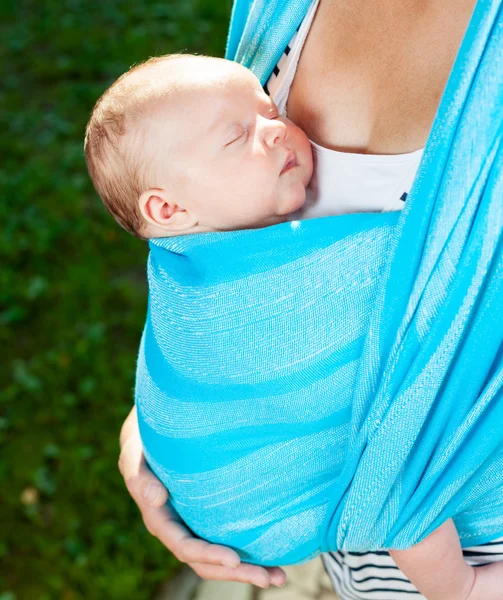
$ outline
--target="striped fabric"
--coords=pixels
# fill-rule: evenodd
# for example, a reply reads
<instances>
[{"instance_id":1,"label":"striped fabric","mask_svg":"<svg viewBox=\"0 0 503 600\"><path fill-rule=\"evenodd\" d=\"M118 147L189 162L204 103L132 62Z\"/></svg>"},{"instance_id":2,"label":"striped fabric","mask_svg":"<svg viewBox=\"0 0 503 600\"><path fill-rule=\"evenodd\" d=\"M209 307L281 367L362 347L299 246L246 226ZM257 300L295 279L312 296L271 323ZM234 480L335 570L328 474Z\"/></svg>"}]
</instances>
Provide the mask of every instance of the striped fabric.
<instances>
[{"instance_id":1,"label":"striped fabric","mask_svg":"<svg viewBox=\"0 0 503 600\"><path fill-rule=\"evenodd\" d=\"M150 240L148 313L138 359L136 397L141 435L149 465L170 490L174 507L196 535L235 547L244 560L267 565L301 562L322 551L406 548L417 543L452 515L464 547L503 536L503 446L500 427L503 420L503 320L503 214L500 201L503 194L503 16L500 1L479 3L446 89L410 199L403 213L344 215L249 230ZM263 79L270 71L271 19L280 24L273 34L282 51L300 21L298 7L279 0L254 0L255 11L243 20L235 10L237 56Z\"/></svg>"}]
</instances>

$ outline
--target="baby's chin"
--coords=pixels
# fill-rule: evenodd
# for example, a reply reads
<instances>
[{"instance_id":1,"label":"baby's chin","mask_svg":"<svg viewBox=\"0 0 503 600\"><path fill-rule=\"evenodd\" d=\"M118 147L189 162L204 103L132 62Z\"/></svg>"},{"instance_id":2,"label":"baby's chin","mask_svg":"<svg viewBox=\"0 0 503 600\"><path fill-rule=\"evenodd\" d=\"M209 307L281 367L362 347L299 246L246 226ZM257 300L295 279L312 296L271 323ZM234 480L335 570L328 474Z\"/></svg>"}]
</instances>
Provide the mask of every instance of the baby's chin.
<instances>
[{"instance_id":1,"label":"baby's chin","mask_svg":"<svg viewBox=\"0 0 503 600\"><path fill-rule=\"evenodd\" d=\"M301 217L297 216L302 214L306 201L306 192L305 188L300 188L297 194L293 194L291 198L289 198L288 204L282 212L282 217L284 221L296 220Z\"/></svg>"}]
</instances>

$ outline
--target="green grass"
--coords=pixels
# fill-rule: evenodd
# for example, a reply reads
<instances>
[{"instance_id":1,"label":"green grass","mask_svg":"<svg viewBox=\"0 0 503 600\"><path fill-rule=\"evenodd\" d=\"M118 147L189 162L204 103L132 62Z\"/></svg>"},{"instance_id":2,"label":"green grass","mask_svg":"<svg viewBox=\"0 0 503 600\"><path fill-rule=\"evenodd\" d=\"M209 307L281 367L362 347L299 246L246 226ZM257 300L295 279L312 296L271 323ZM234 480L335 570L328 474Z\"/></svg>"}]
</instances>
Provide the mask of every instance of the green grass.
<instances>
[{"instance_id":1,"label":"green grass","mask_svg":"<svg viewBox=\"0 0 503 600\"><path fill-rule=\"evenodd\" d=\"M104 210L87 177L82 150L84 129L93 104L110 83L131 65L150 56L180 51L223 55L231 5L230 0L129 1L107 0L100 2L68 0L22 1L0 3L2 90L0 97L0 262L0 344L2 348L0 406L0 600L138 600L150 598L157 585L176 570L176 560L145 530L137 509L125 488L117 468L119 428L132 406L135 360L146 309L145 265L147 245L123 232Z\"/></svg>"}]
</instances>

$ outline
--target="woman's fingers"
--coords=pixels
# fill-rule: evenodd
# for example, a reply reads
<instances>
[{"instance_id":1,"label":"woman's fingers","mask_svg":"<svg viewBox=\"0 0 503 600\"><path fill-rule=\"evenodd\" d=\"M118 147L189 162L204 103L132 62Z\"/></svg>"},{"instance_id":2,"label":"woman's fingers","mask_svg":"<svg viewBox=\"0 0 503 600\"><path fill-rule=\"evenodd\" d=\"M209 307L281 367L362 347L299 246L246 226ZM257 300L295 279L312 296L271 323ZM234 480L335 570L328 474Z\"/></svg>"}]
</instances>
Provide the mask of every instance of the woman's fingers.
<instances>
[{"instance_id":1,"label":"woman's fingers","mask_svg":"<svg viewBox=\"0 0 503 600\"><path fill-rule=\"evenodd\" d=\"M231 549L211 544L193 537L186 528L177 521L167 506L168 492L149 468L144 458L142 446L139 437L132 435L123 444L119 461L119 468L124 478L129 492L141 511L144 523L148 531L153 535L182 562L207 563L211 565L226 565L230 567L240 565L239 556Z\"/></svg>"},{"instance_id":2,"label":"woman's fingers","mask_svg":"<svg viewBox=\"0 0 503 600\"><path fill-rule=\"evenodd\" d=\"M176 520L167 506L159 508L146 507L141 511L147 529L183 563L204 563L210 565L226 566L231 568L240 564L239 555L229 548L212 544L200 539L194 538L186 528Z\"/></svg>"},{"instance_id":3,"label":"woman's fingers","mask_svg":"<svg viewBox=\"0 0 503 600\"><path fill-rule=\"evenodd\" d=\"M271 585L282 585L286 582L286 577L283 571L278 568L272 568L270 569L244 563L234 569L203 564L191 563L189 566L202 578L208 580L217 580L234 581L244 583L250 583L262 588L267 588Z\"/></svg>"},{"instance_id":4,"label":"woman's fingers","mask_svg":"<svg viewBox=\"0 0 503 600\"><path fill-rule=\"evenodd\" d=\"M189 564L199 576L205 579L213 579L235 581L249 583L265 588L271 585L282 586L286 581L286 575L282 569L275 567L267 568L240 562L238 554L229 548L204 541L193 537L187 529L174 518L168 507L156 508L148 507L142 512L145 524L150 532L182 562Z\"/></svg>"},{"instance_id":5,"label":"woman's fingers","mask_svg":"<svg viewBox=\"0 0 503 600\"><path fill-rule=\"evenodd\" d=\"M152 472L149 468L144 458L142 445L139 436L132 435L124 443L122 447L119 459L119 469L125 481L128 490L137 504L141 507L146 504L150 506L159 507L164 505L168 498L168 493L166 489Z\"/></svg>"},{"instance_id":6,"label":"woman's fingers","mask_svg":"<svg viewBox=\"0 0 503 600\"><path fill-rule=\"evenodd\" d=\"M195 538L191 534L175 517L167 506L168 492L156 476L152 473L145 460L138 425L135 407L133 407L121 430L121 451L119 459L119 468L129 492L140 509L147 530L153 535L182 562L187 563L204 579L216 579L251 583L261 587L268 587L272 585L283 585L286 579L285 573L280 568L265 568L240 562L238 554L230 548L214 544Z\"/></svg>"},{"instance_id":7,"label":"woman's fingers","mask_svg":"<svg viewBox=\"0 0 503 600\"><path fill-rule=\"evenodd\" d=\"M281 586L285 585L286 581L286 573L281 568L277 567L268 567L267 570L269 573L271 580L271 584L277 586Z\"/></svg>"},{"instance_id":8,"label":"woman's fingers","mask_svg":"<svg viewBox=\"0 0 503 600\"><path fill-rule=\"evenodd\" d=\"M136 407L134 406L123 425L120 436L121 449L118 466L130 493L137 504L142 505L146 502L150 506L160 507L166 503L168 496L167 490L149 468L144 457L142 444L137 420Z\"/></svg>"}]
</instances>

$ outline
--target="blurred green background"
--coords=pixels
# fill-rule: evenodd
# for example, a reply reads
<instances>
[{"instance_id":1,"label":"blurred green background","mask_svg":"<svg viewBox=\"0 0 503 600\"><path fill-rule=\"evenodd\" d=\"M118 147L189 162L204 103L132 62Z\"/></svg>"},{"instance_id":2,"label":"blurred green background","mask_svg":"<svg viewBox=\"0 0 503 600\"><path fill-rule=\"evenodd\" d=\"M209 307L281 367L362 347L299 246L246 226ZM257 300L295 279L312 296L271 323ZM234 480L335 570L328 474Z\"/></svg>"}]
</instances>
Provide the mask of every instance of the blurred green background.
<instances>
[{"instance_id":1,"label":"blurred green background","mask_svg":"<svg viewBox=\"0 0 503 600\"><path fill-rule=\"evenodd\" d=\"M146 531L136 506L126 491L117 467L119 430L132 405L136 354L145 315L147 292L145 277L146 244L125 234L103 208L88 179L82 152L84 129L93 105L105 89L131 65L154 55L183 51L223 56L232 0L135 1L131 0L78 0L0 1L1 56L0 111L0 265L0 341L2 349L0 411L0 600L138 600L151 598L159 584L176 571L176 560Z\"/></svg>"}]
</instances>

